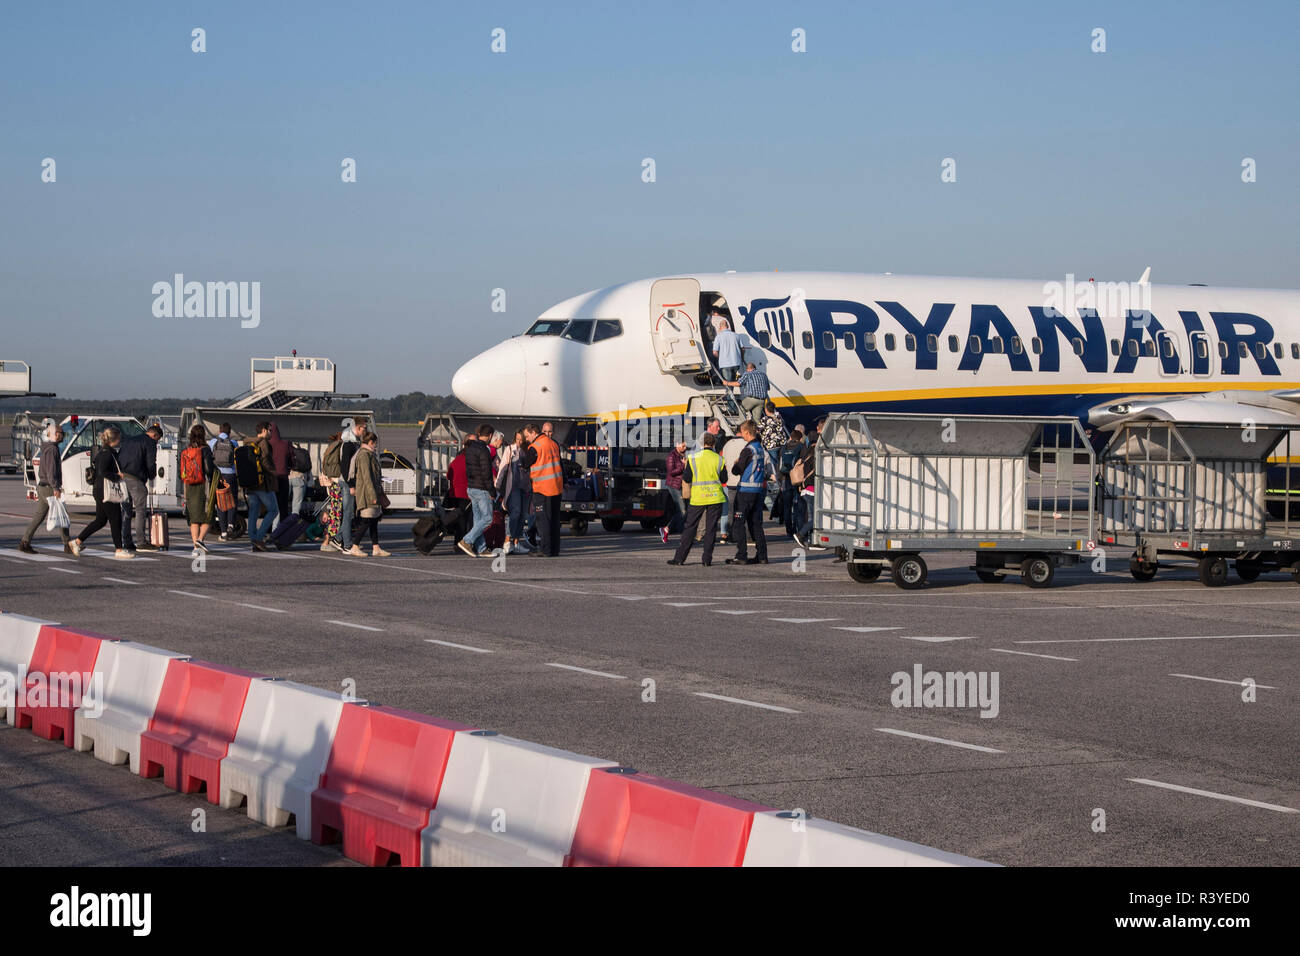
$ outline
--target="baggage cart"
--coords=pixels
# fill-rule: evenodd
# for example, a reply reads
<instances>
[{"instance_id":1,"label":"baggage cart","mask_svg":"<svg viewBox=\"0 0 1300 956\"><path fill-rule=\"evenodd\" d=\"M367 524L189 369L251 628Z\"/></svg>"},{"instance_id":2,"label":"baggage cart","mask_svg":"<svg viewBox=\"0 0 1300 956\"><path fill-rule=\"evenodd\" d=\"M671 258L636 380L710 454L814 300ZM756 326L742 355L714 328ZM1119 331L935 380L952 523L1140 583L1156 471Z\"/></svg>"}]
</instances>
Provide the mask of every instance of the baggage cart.
<instances>
[{"instance_id":1,"label":"baggage cart","mask_svg":"<svg viewBox=\"0 0 1300 956\"><path fill-rule=\"evenodd\" d=\"M926 584L929 570L923 555L932 552L974 552L974 573L989 584L1017 572L1030 588L1050 587L1058 566L1075 563L1093 550L1095 453L1079 421L1071 417L958 416L871 413L835 413L827 418L817 444L813 541L838 550L853 581L874 582L887 566L900 589L919 589Z\"/></svg>"},{"instance_id":2,"label":"baggage cart","mask_svg":"<svg viewBox=\"0 0 1300 956\"><path fill-rule=\"evenodd\" d=\"M1285 424L1138 421L1119 423L1101 454L1099 540L1103 547L1114 546L1130 552L1129 566L1132 577L1143 582L1153 579L1160 568L1176 562L1194 561L1201 584L1213 587L1228 583L1230 561L1238 579L1252 581L1265 571L1286 571L1300 584L1300 526L1295 505L1296 478L1293 474L1293 434Z\"/></svg>"}]
</instances>

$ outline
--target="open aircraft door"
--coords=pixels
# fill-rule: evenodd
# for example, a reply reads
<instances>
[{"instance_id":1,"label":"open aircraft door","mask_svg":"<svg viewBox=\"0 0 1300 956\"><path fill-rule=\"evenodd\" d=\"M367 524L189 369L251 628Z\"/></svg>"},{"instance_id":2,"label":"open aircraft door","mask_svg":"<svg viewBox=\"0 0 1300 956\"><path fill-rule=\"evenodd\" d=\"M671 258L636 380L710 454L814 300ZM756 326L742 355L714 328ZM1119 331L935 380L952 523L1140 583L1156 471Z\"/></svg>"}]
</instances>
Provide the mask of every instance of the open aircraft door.
<instances>
[{"instance_id":1,"label":"open aircraft door","mask_svg":"<svg viewBox=\"0 0 1300 956\"><path fill-rule=\"evenodd\" d=\"M660 280L654 283L651 293L650 312L652 341L657 361L662 372L670 374L697 372L706 366L701 344L700 319L699 313L700 287L698 280L682 278Z\"/></svg>"}]
</instances>

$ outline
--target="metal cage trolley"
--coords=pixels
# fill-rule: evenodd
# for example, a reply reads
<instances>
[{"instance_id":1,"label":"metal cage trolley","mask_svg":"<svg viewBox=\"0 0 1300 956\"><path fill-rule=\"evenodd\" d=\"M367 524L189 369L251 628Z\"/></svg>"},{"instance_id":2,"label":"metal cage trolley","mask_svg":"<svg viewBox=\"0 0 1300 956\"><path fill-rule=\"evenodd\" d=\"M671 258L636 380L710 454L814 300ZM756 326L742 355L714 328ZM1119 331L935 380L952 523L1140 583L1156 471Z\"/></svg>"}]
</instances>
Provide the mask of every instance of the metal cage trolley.
<instances>
[{"instance_id":1,"label":"metal cage trolley","mask_svg":"<svg viewBox=\"0 0 1300 956\"><path fill-rule=\"evenodd\" d=\"M991 584L1016 571L1029 587L1048 588L1059 565L1074 564L1093 549L1095 454L1079 421L1073 417L955 416L839 412L828 417L817 445L813 540L841 551L853 580L869 584L888 566L895 584L903 589L922 589L928 577L927 552L974 552L973 569L980 580Z\"/></svg>"},{"instance_id":2,"label":"metal cage trolley","mask_svg":"<svg viewBox=\"0 0 1300 956\"><path fill-rule=\"evenodd\" d=\"M1252 581L1265 571L1286 571L1300 584L1300 523L1297 519L1293 473L1295 432L1277 424L1176 423L1165 421L1137 421L1118 424L1101 457L1102 497L1099 538L1103 546L1131 547L1130 572L1139 581L1153 580L1164 560L1195 560L1200 582L1208 587L1227 584L1230 560L1240 580Z\"/></svg>"}]
</instances>

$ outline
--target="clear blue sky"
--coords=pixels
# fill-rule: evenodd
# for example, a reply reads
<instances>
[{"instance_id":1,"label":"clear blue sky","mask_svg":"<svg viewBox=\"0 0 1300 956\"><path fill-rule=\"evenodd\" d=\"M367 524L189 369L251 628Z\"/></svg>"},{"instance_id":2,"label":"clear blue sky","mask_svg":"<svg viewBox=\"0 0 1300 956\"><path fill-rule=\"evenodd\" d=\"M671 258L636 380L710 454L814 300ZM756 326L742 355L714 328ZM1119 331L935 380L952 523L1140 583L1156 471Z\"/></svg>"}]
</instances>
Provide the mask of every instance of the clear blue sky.
<instances>
[{"instance_id":1,"label":"clear blue sky","mask_svg":"<svg viewBox=\"0 0 1300 956\"><path fill-rule=\"evenodd\" d=\"M585 290L661 273L778 268L1055 278L1067 273L1131 280L1150 264L1156 281L1296 287L1300 146L1294 98L1300 83L1300 5L1293 3L573 3L91 3L9 4L0 37L0 354L33 363L37 386L74 398L232 394L246 387L248 357L298 352L335 358L342 388L382 396L415 389L443 393L463 359L524 327L549 304ZM178 271L189 279L262 282L261 327L244 331L235 320L154 318L151 286ZM357 159L358 183L340 182L342 158ZM957 183L940 183L942 158L957 159ZM191 28L207 29L207 53L191 53ZM492 28L507 30L507 53L490 52ZM1107 53L1090 52L1092 28L1107 30ZM1240 162L1257 159L1258 182L1242 184ZM41 183L41 160L57 160L57 183ZM507 290L507 312L491 312L491 289ZM790 52L793 28L807 31L807 53ZM641 182L642 158L656 159L657 182Z\"/></svg>"}]
</instances>

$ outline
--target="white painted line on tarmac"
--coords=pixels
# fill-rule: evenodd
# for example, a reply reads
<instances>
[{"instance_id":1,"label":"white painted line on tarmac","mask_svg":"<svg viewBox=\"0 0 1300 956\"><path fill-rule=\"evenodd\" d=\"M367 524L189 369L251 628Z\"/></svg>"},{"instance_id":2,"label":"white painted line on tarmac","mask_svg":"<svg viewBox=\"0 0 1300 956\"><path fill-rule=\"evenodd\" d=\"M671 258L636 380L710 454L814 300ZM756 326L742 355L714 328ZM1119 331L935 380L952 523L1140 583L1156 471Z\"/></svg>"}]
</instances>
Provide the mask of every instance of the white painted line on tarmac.
<instances>
[{"instance_id":1,"label":"white painted line on tarmac","mask_svg":"<svg viewBox=\"0 0 1300 956\"><path fill-rule=\"evenodd\" d=\"M77 570L71 569L67 569L59 567L53 567L48 570L57 571L63 573L77 574L81 574L82 572Z\"/></svg>"},{"instance_id":2,"label":"white painted line on tarmac","mask_svg":"<svg viewBox=\"0 0 1300 956\"><path fill-rule=\"evenodd\" d=\"M960 637L954 636L917 636L897 635L900 639L920 641L930 643L942 643L956 641L975 639L974 637L964 636Z\"/></svg>"},{"instance_id":3,"label":"white painted line on tarmac","mask_svg":"<svg viewBox=\"0 0 1300 956\"><path fill-rule=\"evenodd\" d=\"M345 627L363 630L373 632L383 632L382 628L358 624L337 620L328 620L325 622Z\"/></svg>"},{"instance_id":4,"label":"white painted line on tarmac","mask_svg":"<svg viewBox=\"0 0 1300 956\"><path fill-rule=\"evenodd\" d=\"M432 639L425 639L425 642L447 647L479 653L493 653L493 650L440 640Z\"/></svg>"},{"instance_id":5,"label":"white painted line on tarmac","mask_svg":"<svg viewBox=\"0 0 1300 956\"><path fill-rule=\"evenodd\" d=\"M707 606L714 602L668 602L663 606L667 606L681 608Z\"/></svg>"},{"instance_id":6,"label":"white painted line on tarmac","mask_svg":"<svg viewBox=\"0 0 1300 956\"><path fill-rule=\"evenodd\" d=\"M936 743L993 754L1004 753L1004 751L982 746L900 730L887 728L873 728L879 732L901 736Z\"/></svg>"},{"instance_id":7,"label":"white painted line on tarmac","mask_svg":"<svg viewBox=\"0 0 1300 956\"><path fill-rule=\"evenodd\" d=\"M863 626L836 626L834 629L847 631L857 633L868 633L881 631L898 630L902 627L885 627Z\"/></svg>"},{"instance_id":8,"label":"white painted line on tarmac","mask_svg":"<svg viewBox=\"0 0 1300 956\"><path fill-rule=\"evenodd\" d=\"M1179 673L1171 673L1168 676L1225 684L1241 687L1247 686L1244 680L1235 680L1219 679ZM1274 686L1258 684L1253 684L1253 686L1259 689L1278 689Z\"/></svg>"},{"instance_id":9,"label":"white painted line on tarmac","mask_svg":"<svg viewBox=\"0 0 1300 956\"><path fill-rule=\"evenodd\" d=\"M645 596L633 595L613 595L617 599L628 601L639 601L649 599Z\"/></svg>"},{"instance_id":10,"label":"white painted line on tarmac","mask_svg":"<svg viewBox=\"0 0 1300 956\"><path fill-rule=\"evenodd\" d=\"M822 623L840 619L838 618L769 618L769 620L782 623L797 624L801 624Z\"/></svg>"},{"instance_id":11,"label":"white painted line on tarmac","mask_svg":"<svg viewBox=\"0 0 1300 956\"><path fill-rule=\"evenodd\" d=\"M990 650L997 652L1026 656L1032 656L1042 658L1062 661L1077 662L1078 659L1051 655L997 648L990 648Z\"/></svg>"},{"instance_id":12,"label":"white painted line on tarmac","mask_svg":"<svg viewBox=\"0 0 1300 956\"><path fill-rule=\"evenodd\" d=\"M767 611L751 610L715 610L711 613L716 613L735 616L744 615L771 613Z\"/></svg>"},{"instance_id":13,"label":"white painted line on tarmac","mask_svg":"<svg viewBox=\"0 0 1300 956\"><path fill-rule=\"evenodd\" d=\"M784 713L795 714L801 713L799 711L775 705L768 704L704 692L695 692L695 695L715 700L765 709Z\"/></svg>"},{"instance_id":14,"label":"white painted line on tarmac","mask_svg":"<svg viewBox=\"0 0 1300 956\"><path fill-rule=\"evenodd\" d=\"M181 590L173 590L169 589L168 593L200 599L212 599L212 596L198 593Z\"/></svg>"},{"instance_id":15,"label":"white painted line on tarmac","mask_svg":"<svg viewBox=\"0 0 1300 956\"><path fill-rule=\"evenodd\" d=\"M603 677L613 679L628 679L624 676L560 663L547 663L546 666L584 673L590 675Z\"/></svg>"},{"instance_id":16,"label":"white painted line on tarmac","mask_svg":"<svg viewBox=\"0 0 1300 956\"><path fill-rule=\"evenodd\" d=\"M118 560L114 551L101 550L96 548L83 547L82 555L96 557L111 560ZM138 563L143 562L152 562L158 559L147 557L141 557L139 553L135 553L134 561ZM37 545L38 548L62 552L61 547L42 545ZM72 559L61 556L52 560L66 561ZM24 556L31 559L31 556Z\"/></svg>"},{"instance_id":17,"label":"white painted line on tarmac","mask_svg":"<svg viewBox=\"0 0 1300 956\"><path fill-rule=\"evenodd\" d=\"M195 556L193 549L185 550L180 548L156 552L161 556L173 557L191 562ZM236 560L233 558L215 553L215 549L209 549L209 553L205 554L205 559L214 561L227 560L225 561Z\"/></svg>"},{"instance_id":18,"label":"white painted line on tarmac","mask_svg":"<svg viewBox=\"0 0 1300 956\"><path fill-rule=\"evenodd\" d=\"M1272 810L1285 813L1300 813L1300 811L1294 808L1203 790L1141 778L1126 778L1131 782L1209 798L1217 799L1253 807Z\"/></svg>"},{"instance_id":19,"label":"white painted line on tarmac","mask_svg":"<svg viewBox=\"0 0 1300 956\"><path fill-rule=\"evenodd\" d=\"M0 555L23 561L42 563L60 562L72 560L68 557L39 554L27 554L16 549L0 548ZM36 545L36 547L48 550L56 550L46 545ZM57 550L61 552L63 548L59 547Z\"/></svg>"},{"instance_id":20,"label":"white painted line on tarmac","mask_svg":"<svg viewBox=\"0 0 1300 956\"><path fill-rule=\"evenodd\" d=\"M108 581L121 584L132 585L136 585L140 582L136 582L114 577L105 576L101 579Z\"/></svg>"},{"instance_id":21,"label":"white painted line on tarmac","mask_svg":"<svg viewBox=\"0 0 1300 956\"><path fill-rule=\"evenodd\" d=\"M256 610L264 611L274 613L288 613L284 610L266 607L244 602L233 602L238 606Z\"/></svg>"},{"instance_id":22,"label":"white painted line on tarmac","mask_svg":"<svg viewBox=\"0 0 1300 956\"><path fill-rule=\"evenodd\" d=\"M1013 642L1019 644L1042 644L1087 643L1190 640L1209 640L1270 637L1300 637L1300 634L1286 633L1273 634L1202 635L1192 636L1164 636L1117 638L1063 639L1037 640L1023 640Z\"/></svg>"},{"instance_id":23,"label":"white painted line on tarmac","mask_svg":"<svg viewBox=\"0 0 1300 956\"><path fill-rule=\"evenodd\" d=\"M355 558L330 558L322 557L321 560L336 561L353 565L361 564L368 567L381 568L440 576L498 584L502 584L547 591L585 595L590 592L553 586L548 584L537 584L505 580L501 580L501 574L490 577L458 574L421 568L416 568L390 563L379 564L360 561Z\"/></svg>"}]
</instances>

